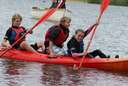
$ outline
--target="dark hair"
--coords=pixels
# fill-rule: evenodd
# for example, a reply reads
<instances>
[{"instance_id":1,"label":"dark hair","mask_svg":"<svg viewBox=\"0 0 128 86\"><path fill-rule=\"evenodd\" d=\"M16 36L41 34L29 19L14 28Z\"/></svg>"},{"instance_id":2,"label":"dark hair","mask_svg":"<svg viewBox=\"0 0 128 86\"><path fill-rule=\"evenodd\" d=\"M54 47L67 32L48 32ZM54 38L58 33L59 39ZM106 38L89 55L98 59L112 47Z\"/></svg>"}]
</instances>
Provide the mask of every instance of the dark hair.
<instances>
[{"instance_id":1,"label":"dark hair","mask_svg":"<svg viewBox=\"0 0 128 86\"><path fill-rule=\"evenodd\" d=\"M76 35L78 32L83 32L84 34L84 30L82 29L77 29L75 32Z\"/></svg>"}]
</instances>

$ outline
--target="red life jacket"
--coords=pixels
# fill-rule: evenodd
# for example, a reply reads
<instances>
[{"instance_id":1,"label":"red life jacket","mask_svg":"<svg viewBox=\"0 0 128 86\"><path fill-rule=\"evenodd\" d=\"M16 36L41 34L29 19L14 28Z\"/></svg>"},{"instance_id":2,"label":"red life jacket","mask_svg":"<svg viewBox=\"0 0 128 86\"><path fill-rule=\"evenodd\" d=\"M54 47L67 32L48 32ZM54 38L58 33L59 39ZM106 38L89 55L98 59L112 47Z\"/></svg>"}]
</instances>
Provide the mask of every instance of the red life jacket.
<instances>
[{"instance_id":1,"label":"red life jacket","mask_svg":"<svg viewBox=\"0 0 128 86\"><path fill-rule=\"evenodd\" d=\"M60 31L57 37L53 42L56 46L59 46L63 44L64 42L64 40L65 42L69 34L68 33L64 33L63 29L59 26L54 26L48 30L46 33L45 37L45 41L49 42L47 41L49 41L49 37L51 30L50 29L53 29L57 27L61 30Z\"/></svg>"},{"instance_id":2,"label":"red life jacket","mask_svg":"<svg viewBox=\"0 0 128 86\"><path fill-rule=\"evenodd\" d=\"M12 32L13 30L16 34L15 38L13 39L16 41L21 37L21 33L22 35L25 31L26 30L22 27L20 27L16 29L12 27ZM22 40L17 43L21 43L23 40L22 38Z\"/></svg>"}]
</instances>

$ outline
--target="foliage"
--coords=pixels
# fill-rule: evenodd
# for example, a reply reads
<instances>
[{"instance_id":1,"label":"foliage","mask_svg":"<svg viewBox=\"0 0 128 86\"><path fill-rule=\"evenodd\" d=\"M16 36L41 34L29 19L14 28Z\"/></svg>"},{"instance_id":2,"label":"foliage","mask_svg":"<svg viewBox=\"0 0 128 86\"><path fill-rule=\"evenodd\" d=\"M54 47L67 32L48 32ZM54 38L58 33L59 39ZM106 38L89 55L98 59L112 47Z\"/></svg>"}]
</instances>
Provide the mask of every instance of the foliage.
<instances>
[{"instance_id":1,"label":"foliage","mask_svg":"<svg viewBox=\"0 0 128 86\"><path fill-rule=\"evenodd\" d=\"M128 6L128 0L111 0L111 3L109 4L113 5L117 5ZM87 0L88 3L99 3L103 0Z\"/></svg>"}]
</instances>

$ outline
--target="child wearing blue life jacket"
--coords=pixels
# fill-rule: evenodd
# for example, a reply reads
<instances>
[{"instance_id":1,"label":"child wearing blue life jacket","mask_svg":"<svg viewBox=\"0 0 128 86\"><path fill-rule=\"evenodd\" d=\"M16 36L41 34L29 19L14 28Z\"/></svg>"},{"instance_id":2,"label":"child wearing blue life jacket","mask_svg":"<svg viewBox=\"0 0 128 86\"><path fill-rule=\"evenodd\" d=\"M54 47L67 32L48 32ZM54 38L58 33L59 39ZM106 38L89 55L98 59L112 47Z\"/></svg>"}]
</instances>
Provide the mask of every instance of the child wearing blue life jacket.
<instances>
[{"instance_id":1,"label":"child wearing blue life jacket","mask_svg":"<svg viewBox=\"0 0 128 86\"><path fill-rule=\"evenodd\" d=\"M94 24L94 25L85 31L84 31L81 29L76 30L75 35L76 36L74 36L69 40L67 44L68 50L68 54L71 56L76 57L80 56L80 57L85 55L84 49L84 45L83 41L84 37L86 37L93 29L97 24ZM89 57L93 58L97 56L101 57L102 58L108 58L111 56L106 56L101 50L97 49L98 50L95 50L86 54L87 57ZM116 55L115 58L118 58L120 56Z\"/></svg>"},{"instance_id":2,"label":"child wearing blue life jacket","mask_svg":"<svg viewBox=\"0 0 128 86\"><path fill-rule=\"evenodd\" d=\"M11 48L12 46L11 45L17 41L17 40L25 34L26 30L23 26L20 26L22 21L22 17L18 14L16 14L12 16L12 23L11 28L10 26L6 33L4 38L1 44L3 48L4 47L6 49ZM20 40L17 44L14 45L13 48L18 49L22 49L32 52L36 52L36 50L35 50L27 43L25 39L27 37L24 37L24 38Z\"/></svg>"}]
</instances>

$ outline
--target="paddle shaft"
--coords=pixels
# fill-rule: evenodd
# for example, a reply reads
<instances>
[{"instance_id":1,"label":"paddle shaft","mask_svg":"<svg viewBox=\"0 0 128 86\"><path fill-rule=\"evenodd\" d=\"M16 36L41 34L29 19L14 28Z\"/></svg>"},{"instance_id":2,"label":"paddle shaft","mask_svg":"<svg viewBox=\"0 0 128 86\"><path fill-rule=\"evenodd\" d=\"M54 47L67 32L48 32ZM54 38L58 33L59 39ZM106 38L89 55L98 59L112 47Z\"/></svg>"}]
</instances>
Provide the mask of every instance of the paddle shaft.
<instances>
[{"instance_id":1,"label":"paddle shaft","mask_svg":"<svg viewBox=\"0 0 128 86\"><path fill-rule=\"evenodd\" d=\"M30 32L36 27L43 22L49 17L62 5L63 1L64 0L61 0L59 4L58 4L56 8L52 8L47 11L37 22L32 28L31 28L21 37L11 45L11 48L5 50L0 56L0 57L4 55L8 50L12 49L13 45L14 46L22 39Z\"/></svg>"},{"instance_id":2,"label":"paddle shaft","mask_svg":"<svg viewBox=\"0 0 128 86\"><path fill-rule=\"evenodd\" d=\"M85 54L84 56L83 56L81 61L78 67L78 69L80 69L82 65L85 58L85 56L86 54L87 55L87 53L91 44L91 43L96 31L96 28L99 26L97 25L94 27L92 28L94 28L89 42L88 43L86 50L85 51L84 50ZM101 14L98 19L98 24L100 22Z\"/></svg>"},{"instance_id":3,"label":"paddle shaft","mask_svg":"<svg viewBox=\"0 0 128 86\"><path fill-rule=\"evenodd\" d=\"M86 54L87 55L87 53L91 44L93 38L95 34L96 30L98 26L99 25L96 25L93 30L90 40L88 43L86 50L85 51L84 50L85 54L84 56L83 56L81 61L78 67L78 69L80 69L82 65L85 58L85 56ZM108 0L103 0L101 5L100 14L96 22L99 24L100 23L100 19L101 19L103 13L108 6L110 1Z\"/></svg>"}]
</instances>

